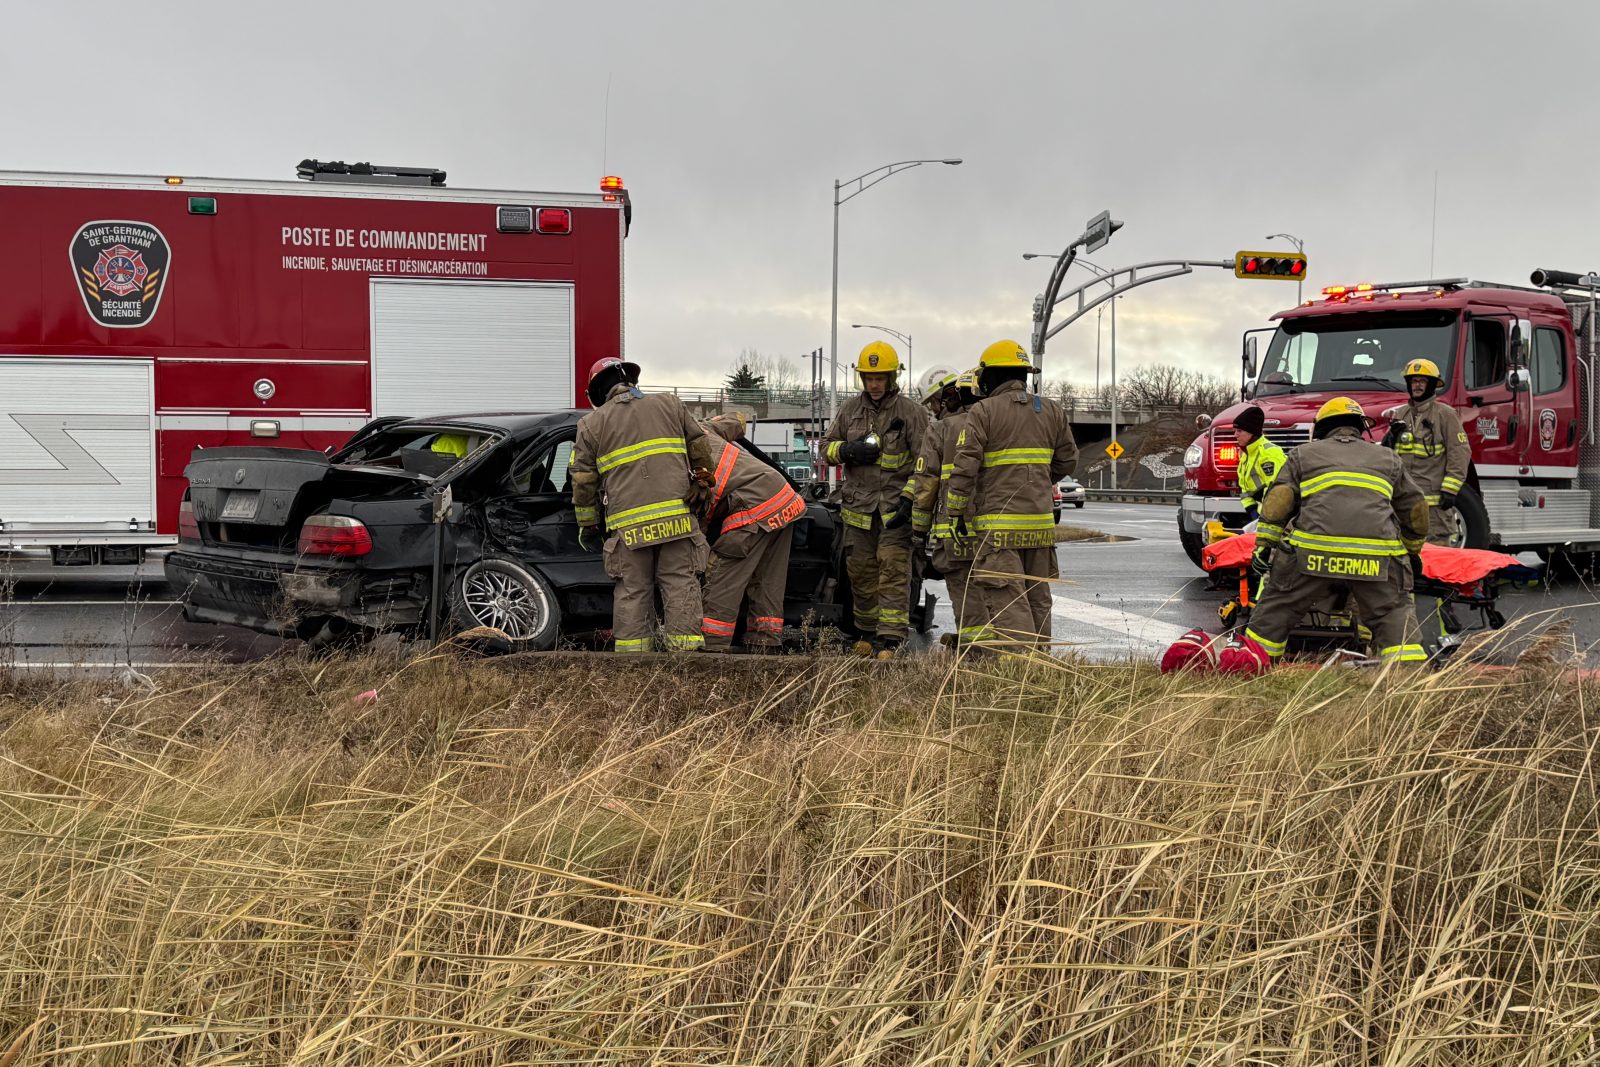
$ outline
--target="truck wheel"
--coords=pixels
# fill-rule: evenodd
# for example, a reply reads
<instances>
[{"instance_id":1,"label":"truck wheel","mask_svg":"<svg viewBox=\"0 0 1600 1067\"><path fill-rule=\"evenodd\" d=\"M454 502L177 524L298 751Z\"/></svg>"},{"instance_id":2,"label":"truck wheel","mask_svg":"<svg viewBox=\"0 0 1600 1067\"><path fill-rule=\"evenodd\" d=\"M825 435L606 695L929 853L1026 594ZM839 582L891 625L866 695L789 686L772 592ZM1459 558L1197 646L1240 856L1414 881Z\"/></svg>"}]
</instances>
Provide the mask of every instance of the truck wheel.
<instances>
[{"instance_id":1,"label":"truck wheel","mask_svg":"<svg viewBox=\"0 0 1600 1067\"><path fill-rule=\"evenodd\" d=\"M453 617L458 628L490 627L507 634L513 651L547 650L555 645L560 630L561 610L553 589L545 579L517 562L495 557L488 557L476 561L459 572L454 584Z\"/></svg>"},{"instance_id":2,"label":"truck wheel","mask_svg":"<svg viewBox=\"0 0 1600 1067\"><path fill-rule=\"evenodd\" d=\"M1490 524L1485 505L1476 489L1469 485L1462 488L1456 499L1456 532L1453 539L1458 546L1473 549L1487 549L1490 545Z\"/></svg>"},{"instance_id":3,"label":"truck wheel","mask_svg":"<svg viewBox=\"0 0 1600 1067\"><path fill-rule=\"evenodd\" d=\"M1178 526L1180 543L1195 566L1203 568L1202 555L1204 545L1200 534L1186 530L1183 524L1182 511L1178 512Z\"/></svg>"}]
</instances>

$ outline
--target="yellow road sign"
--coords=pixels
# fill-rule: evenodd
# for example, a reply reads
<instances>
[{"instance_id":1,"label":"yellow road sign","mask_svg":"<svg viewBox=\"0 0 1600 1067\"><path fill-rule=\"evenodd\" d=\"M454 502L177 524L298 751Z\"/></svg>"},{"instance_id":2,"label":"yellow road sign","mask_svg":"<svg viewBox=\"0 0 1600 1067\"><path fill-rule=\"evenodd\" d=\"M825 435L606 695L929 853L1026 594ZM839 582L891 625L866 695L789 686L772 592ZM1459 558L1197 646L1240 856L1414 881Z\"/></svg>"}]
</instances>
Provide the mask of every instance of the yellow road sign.
<instances>
[{"instance_id":1,"label":"yellow road sign","mask_svg":"<svg viewBox=\"0 0 1600 1067\"><path fill-rule=\"evenodd\" d=\"M1105 447L1105 451L1111 459L1115 460L1119 459L1124 453L1125 449L1115 440Z\"/></svg>"}]
</instances>

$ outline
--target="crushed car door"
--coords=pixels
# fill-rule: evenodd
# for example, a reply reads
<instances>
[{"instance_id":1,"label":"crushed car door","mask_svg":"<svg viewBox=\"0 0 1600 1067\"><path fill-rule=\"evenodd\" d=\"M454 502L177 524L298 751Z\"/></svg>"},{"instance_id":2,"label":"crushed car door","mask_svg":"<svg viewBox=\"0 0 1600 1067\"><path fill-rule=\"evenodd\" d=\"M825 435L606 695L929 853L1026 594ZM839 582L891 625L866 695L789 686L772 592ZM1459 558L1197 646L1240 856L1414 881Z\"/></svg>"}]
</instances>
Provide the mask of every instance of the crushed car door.
<instances>
[{"instance_id":1,"label":"crushed car door","mask_svg":"<svg viewBox=\"0 0 1600 1067\"><path fill-rule=\"evenodd\" d=\"M573 508L569 469L573 445L571 435L554 440L547 438L525 447L512 462L505 494L487 502L484 511L487 541L493 549L538 567L559 587L578 585L611 585L603 567L600 539L590 536L581 544Z\"/></svg>"}]
</instances>

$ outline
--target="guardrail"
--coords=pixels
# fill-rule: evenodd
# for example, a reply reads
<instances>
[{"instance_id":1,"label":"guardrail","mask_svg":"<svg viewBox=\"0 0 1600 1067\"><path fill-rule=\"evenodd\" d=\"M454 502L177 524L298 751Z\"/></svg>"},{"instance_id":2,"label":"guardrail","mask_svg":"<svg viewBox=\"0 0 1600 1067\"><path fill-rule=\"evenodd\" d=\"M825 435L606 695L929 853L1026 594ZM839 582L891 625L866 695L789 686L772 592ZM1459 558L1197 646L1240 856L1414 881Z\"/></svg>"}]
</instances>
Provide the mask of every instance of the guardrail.
<instances>
[{"instance_id":1,"label":"guardrail","mask_svg":"<svg viewBox=\"0 0 1600 1067\"><path fill-rule=\"evenodd\" d=\"M1092 501L1155 504L1178 504L1183 496L1182 490L1116 490L1087 488L1087 498Z\"/></svg>"}]
</instances>

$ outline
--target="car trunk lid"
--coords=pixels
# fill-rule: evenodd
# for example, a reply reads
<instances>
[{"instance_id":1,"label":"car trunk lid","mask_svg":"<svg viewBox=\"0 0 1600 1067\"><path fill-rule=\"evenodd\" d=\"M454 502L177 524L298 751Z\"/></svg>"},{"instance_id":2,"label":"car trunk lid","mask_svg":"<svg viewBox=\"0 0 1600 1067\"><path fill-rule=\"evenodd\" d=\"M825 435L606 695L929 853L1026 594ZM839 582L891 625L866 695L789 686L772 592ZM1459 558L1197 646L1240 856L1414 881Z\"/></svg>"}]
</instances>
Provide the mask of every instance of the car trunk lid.
<instances>
[{"instance_id":1,"label":"car trunk lid","mask_svg":"<svg viewBox=\"0 0 1600 1067\"><path fill-rule=\"evenodd\" d=\"M302 523L336 495L354 491L393 490L427 480L410 472L334 466L325 453L311 450L245 446L198 450L185 469L192 508L204 541L294 551Z\"/></svg>"}]
</instances>

